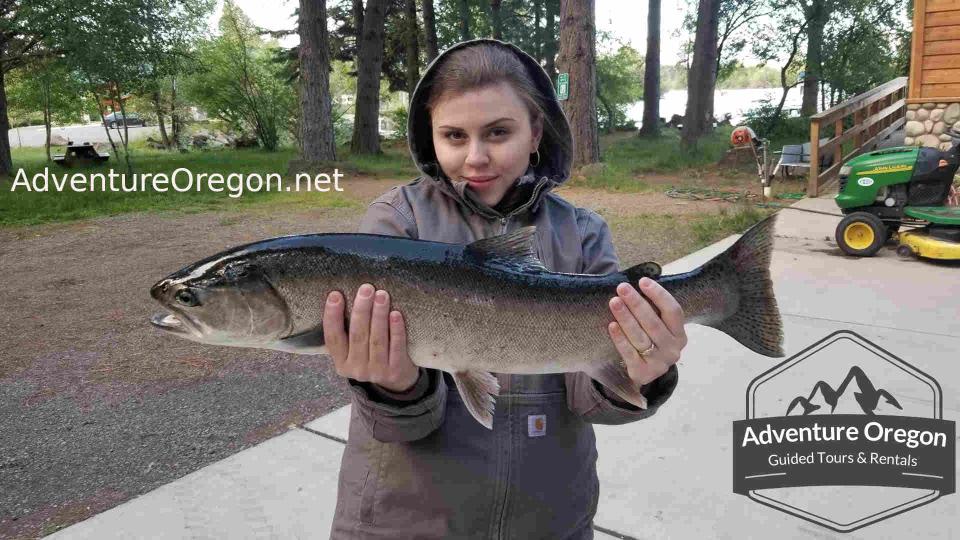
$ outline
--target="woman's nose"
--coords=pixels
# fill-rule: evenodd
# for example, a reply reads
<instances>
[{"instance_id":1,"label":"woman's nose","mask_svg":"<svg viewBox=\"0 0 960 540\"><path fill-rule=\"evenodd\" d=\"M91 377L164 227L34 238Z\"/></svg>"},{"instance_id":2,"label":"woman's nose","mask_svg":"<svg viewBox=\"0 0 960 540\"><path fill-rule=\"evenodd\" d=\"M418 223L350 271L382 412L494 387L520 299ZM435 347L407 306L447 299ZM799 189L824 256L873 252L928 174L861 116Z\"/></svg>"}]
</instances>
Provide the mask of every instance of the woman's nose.
<instances>
[{"instance_id":1,"label":"woman's nose","mask_svg":"<svg viewBox=\"0 0 960 540\"><path fill-rule=\"evenodd\" d=\"M489 160L488 152L484 144L480 141L471 143L468 152L465 162L466 165L473 166L481 166L487 164Z\"/></svg>"}]
</instances>

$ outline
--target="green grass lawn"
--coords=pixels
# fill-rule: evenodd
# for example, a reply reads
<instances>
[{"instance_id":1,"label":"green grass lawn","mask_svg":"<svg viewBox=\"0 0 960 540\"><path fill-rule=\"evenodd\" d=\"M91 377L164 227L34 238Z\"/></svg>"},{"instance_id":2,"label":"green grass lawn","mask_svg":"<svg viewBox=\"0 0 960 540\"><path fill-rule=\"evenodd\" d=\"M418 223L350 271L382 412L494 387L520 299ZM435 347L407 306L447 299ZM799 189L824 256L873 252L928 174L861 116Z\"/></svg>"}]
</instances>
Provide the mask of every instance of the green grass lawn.
<instances>
[{"instance_id":1,"label":"green grass lawn","mask_svg":"<svg viewBox=\"0 0 960 540\"><path fill-rule=\"evenodd\" d=\"M147 191L123 192L79 192L71 190L53 191L53 181L48 182L50 191L42 192L28 191L20 184L14 184L16 177L0 181L0 225L12 226L65 221L137 211L178 211L193 212L216 209L237 208L252 204L275 203L335 207L360 204L337 192L246 192L236 197L239 178L221 184L223 192L203 191L176 192L169 186L167 192ZM270 152L254 149L223 149L182 153L153 150L135 146L131 154L134 172L141 175L162 173L169 176L180 167L190 170L195 178L202 173L238 174L281 175L285 187L294 185L294 177L288 174L288 163L297 156L293 148ZM338 148L338 161L320 170L332 174L336 167L342 174L341 187L354 175L396 178L414 178L418 173L408 156L405 144L387 143L381 156L350 156L347 148ZM96 174L127 173L123 157L112 156L104 165L70 169L47 163L44 148L27 148L13 150L15 176L21 168L28 179L46 170L55 175L80 173L87 179Z\"/></svg>"},{"instance_id":2,"label":"green grass lawn","mask_svg":"<svg viewBox=\"0 0 960 540\"><path fill-rule=\"evenodd\" d=\"M658 138L639 137L634 134L615 134L601 138L601 160L603 165L598 172L588 171L582 184L587 187L605 189L614 191L641 192L654 189L636 176L651 173L679 173L703 167L717 162L729 148L729 138L732 128L726 127L719 129L700 140L696 149L685 149L681 143L679 130L673 129L664 129Z\"/></svg>"}]
</instances>

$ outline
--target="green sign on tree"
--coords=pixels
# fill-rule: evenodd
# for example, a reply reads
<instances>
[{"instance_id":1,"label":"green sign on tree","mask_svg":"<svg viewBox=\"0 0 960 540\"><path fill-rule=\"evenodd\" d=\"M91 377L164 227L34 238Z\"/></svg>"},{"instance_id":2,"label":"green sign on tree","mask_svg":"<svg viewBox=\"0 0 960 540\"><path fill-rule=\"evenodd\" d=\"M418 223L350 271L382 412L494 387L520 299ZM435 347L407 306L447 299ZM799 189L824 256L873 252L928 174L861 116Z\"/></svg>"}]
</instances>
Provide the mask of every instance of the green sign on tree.
<instances>
[{"instance_id":1,"label":"green sign on tree","mask_svg":"<svg viewBox=\"0 0 960 540\"><path fill-rule=\"evenodd\" d=\"M567 100L569 93L569 73L559 73L557 81L557 92L559 100Z\"/></svg>"}]
</instances>

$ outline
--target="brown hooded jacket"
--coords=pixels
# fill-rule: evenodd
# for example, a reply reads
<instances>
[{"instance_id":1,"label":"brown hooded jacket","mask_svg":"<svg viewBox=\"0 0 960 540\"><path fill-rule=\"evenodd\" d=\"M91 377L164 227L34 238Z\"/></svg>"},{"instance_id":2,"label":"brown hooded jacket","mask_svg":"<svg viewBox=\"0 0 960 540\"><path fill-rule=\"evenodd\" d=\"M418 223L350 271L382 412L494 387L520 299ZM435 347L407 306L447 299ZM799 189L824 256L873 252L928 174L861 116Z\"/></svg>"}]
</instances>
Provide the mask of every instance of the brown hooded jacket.
<instances>
[{"instance_id":1,"label":"brown hooded jacket","mask_svg":"<svg viewBox=\"0 0 960 540\"><path fill-rule=\"evenodd\" d=\"M479 424L467 410L449 374L420 367L420 379L410 391L399 395L371 383L348 379L352 404L349 435L341 465L332 539L592 539L592 523L599 496L593 424L622 424L648 417L671 395L677 383L676 365L665 374L641 389L650 404L644 411L622 401L584 373L533 375L496 374L500 387L491 431ZM515 46L490 38L458 43L440 54L425 72L411 98L408 131L409 150L423 176L409 184L392 189L370 204L359 231L462 244L535 224L537 255L549 271L604 274L618 270L618 261L608 226L598 214L572 205L549 190L568 179L572 160L570 130L549 78L535 60ZM540 145L541 163L530 167L495 209L474 198L463 181L449 181L436 163L426 105L428 83L446 53L480 43L491 43L510 49L524 62L542 92L552 98L546 113L560 134L558 141L545 130Z\"/></svg>"}]
</instances>

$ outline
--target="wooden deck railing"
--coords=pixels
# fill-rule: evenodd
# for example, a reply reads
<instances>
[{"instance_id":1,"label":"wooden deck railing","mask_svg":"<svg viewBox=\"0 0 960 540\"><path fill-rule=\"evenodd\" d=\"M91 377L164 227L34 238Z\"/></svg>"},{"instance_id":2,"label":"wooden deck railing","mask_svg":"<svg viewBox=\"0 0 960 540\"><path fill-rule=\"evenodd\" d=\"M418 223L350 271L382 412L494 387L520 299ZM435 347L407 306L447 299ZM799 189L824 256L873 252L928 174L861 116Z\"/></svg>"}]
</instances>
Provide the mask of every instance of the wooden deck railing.
<instances>
[{"instance_id":1,"label":"wooden deck railing","mask_svg":"<svg viewBox=\"0 0 960 540\"><path fill-rule=\"evenodd\" d=\"M829 188L837 181L839 170L844 162L861 153L873 150L877 144L904 125L907 84L907 77L902 77L890 81L811 117L810 122L810 167L807 196L814 197ZM826 170L820 171L820 157L832 154L833 163ZM823 129L831 125L835 131L829 139L821 141ZM853 147L847 154L843 154L844 144L853 139ZM852 115L852 126L845 128L845 120Z\"/></svg>"}]
</instances>

